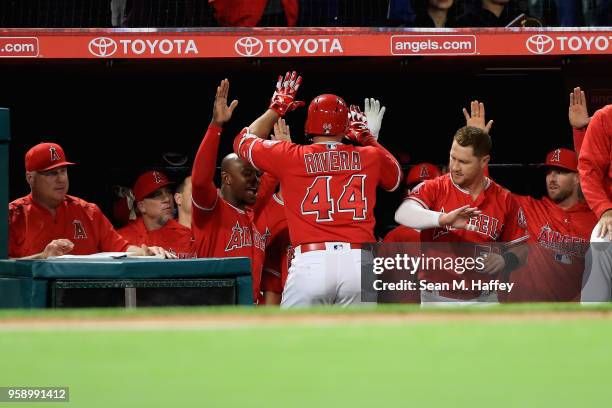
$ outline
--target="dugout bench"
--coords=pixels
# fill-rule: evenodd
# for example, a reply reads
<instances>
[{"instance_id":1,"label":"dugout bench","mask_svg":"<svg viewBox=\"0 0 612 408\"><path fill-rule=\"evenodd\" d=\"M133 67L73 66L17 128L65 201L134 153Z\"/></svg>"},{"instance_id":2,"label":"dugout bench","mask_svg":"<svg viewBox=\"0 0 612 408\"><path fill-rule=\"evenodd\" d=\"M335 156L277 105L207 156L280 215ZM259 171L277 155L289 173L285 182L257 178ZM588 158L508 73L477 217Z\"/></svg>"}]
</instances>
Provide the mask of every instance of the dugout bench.
<instances>
[{"instance_id":1,"label":"dugout bench","mask_svg":"<svg viewBox=\"0 0 612 408\"><path fill-rule=\"evenodd\" d=\"M96 259L28 261L20 260L0 260L0 308L122 307L229 305L253 305L250 260L246 258L224 258L171 260L122 258L118 259Z\"/></svg>"}]
</instances>

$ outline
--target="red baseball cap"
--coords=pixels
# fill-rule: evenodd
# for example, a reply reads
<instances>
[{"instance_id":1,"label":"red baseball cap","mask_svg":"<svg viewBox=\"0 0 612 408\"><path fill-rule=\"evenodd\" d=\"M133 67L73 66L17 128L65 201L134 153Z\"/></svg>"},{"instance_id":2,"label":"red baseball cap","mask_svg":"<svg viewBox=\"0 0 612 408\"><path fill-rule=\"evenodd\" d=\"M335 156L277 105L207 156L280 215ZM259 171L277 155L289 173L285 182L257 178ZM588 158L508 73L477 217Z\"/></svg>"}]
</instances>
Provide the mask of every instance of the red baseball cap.
<instances>
[{"instance_id":1,"label":"red baseball cap","mask_svg":"<svg viewBox=\"0 0 612 408\"><path fill-rule=\"evenodd\" d=\"M150 195L157 190L169 184L173 184L164 173L157 171L148 171L139 176L134 185L133 190L136 201L141 201L145 198Z\"/></svg>"},{"instance_id":2,"label":"red baseball cap","mask_svg":"<svg viewBox=\"0 0 612 408\"><path fill-rule=\"evenodd\" d=\"M64 151L58 144L45 142L36 145L30 149L28 151L25 156L25 163L26 171L44 171L75 164L71 162L67 162Z\"/></svg>"},{"instance_id":3,"label":"red baseball cap","mask_svg":"<svg viewBox=\"0 0 612 408\"><path fill-rule=\"evenodd\" d=\"M578 157L576 152L572 150L563 148L559 148L547 153L546 160L543 166L548 167L557 167L565 169L573 172L577 172L578 161Z\"/></svg>"},{"instance_id":4,"label":"red baseball cap","mask_svg":"<svg viewBox=\"0 0 612 408\"><path fill-rule=\"evenodd\" d=\"M405 179L405 185L410 185L417 184L425 180L436 178L442 174L440 170L436 165L429 163L423 162L425 163L419 163L413 166L411 170L408 173Z\"/></svg>"}]
</instances>

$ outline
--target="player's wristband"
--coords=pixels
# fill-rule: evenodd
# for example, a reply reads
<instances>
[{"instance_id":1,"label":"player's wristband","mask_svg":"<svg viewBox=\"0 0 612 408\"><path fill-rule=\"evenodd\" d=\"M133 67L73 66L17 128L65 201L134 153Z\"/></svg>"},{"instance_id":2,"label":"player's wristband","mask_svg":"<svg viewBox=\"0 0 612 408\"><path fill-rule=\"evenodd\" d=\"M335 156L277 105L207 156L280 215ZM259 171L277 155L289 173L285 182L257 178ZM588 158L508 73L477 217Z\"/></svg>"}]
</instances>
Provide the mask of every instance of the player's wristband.
<instances>
[{"instance_id":1,"label":"player's wristband","mask_svg":"<svg viewBox=\"0 0 612 408\"><path fill-rule=\"evenodd\" d=\"M506 273L510 273L511 272L517 268L519 264L519 260L518 258L513 252L507 251L502 256L505 262L504 272Z\"/></svg>"}]
</instances>

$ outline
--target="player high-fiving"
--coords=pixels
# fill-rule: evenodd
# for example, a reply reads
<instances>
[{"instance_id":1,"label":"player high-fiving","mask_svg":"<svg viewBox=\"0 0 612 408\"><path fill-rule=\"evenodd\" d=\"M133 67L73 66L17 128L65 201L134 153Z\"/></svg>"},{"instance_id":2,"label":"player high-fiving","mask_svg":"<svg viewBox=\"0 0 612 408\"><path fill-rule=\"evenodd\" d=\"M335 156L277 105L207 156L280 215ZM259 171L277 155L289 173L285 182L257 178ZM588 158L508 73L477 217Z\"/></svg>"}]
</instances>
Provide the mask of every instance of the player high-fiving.
<instances>
[{"instance_id":1,"label":"player high-fiving","mask_svg":"<svg viewBox=\"0 0 612 408\"><path fill-rule=\"evenodd\" d=\"M320 304L360 304L361 260L369 255L361 249L363 243L375 241L373 230L375 222L373 214L377 185L389 191L396 189L402 180L401 168L391 154L378 143L367 127L367 118L355 106L349 122L349 108L343 99L334 94L323 94L313 99L309 106L305 129L306 136L312 140L312 145L298 145L289 141L265 140L280 117L301 105L295 98L302 79L294 71L279 78L269 109L236 137L234 144L235 151L259 170L269 172L280 180L291 241L295 249L295 258L291 266L282 301L284 307ZM340 143L345 135L363 146L353 146Z\"/></svg>"}]
</instances>

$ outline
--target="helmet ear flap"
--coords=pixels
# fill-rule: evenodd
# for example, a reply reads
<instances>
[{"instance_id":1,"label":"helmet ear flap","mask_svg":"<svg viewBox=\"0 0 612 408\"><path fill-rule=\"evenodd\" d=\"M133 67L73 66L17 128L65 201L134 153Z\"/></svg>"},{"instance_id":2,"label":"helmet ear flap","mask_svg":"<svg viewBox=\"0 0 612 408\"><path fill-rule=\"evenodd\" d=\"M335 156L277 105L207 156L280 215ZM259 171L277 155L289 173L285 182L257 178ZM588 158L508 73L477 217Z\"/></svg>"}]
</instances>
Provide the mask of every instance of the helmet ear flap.
<instances>
[{"instance_id":1,"label":"helmet ear flap","mask_svg":"<svg viewBox=\"0 0 612 408\"><path fill-rule=\"evenodd\" d=\"M308 108L308 115L305 126L305 131L306 135L332 136L343 135L345 134L349 124L349 111L345 101L341 97L331 94L322 94L313 99Z\"/></svg>"}]
</instances>

